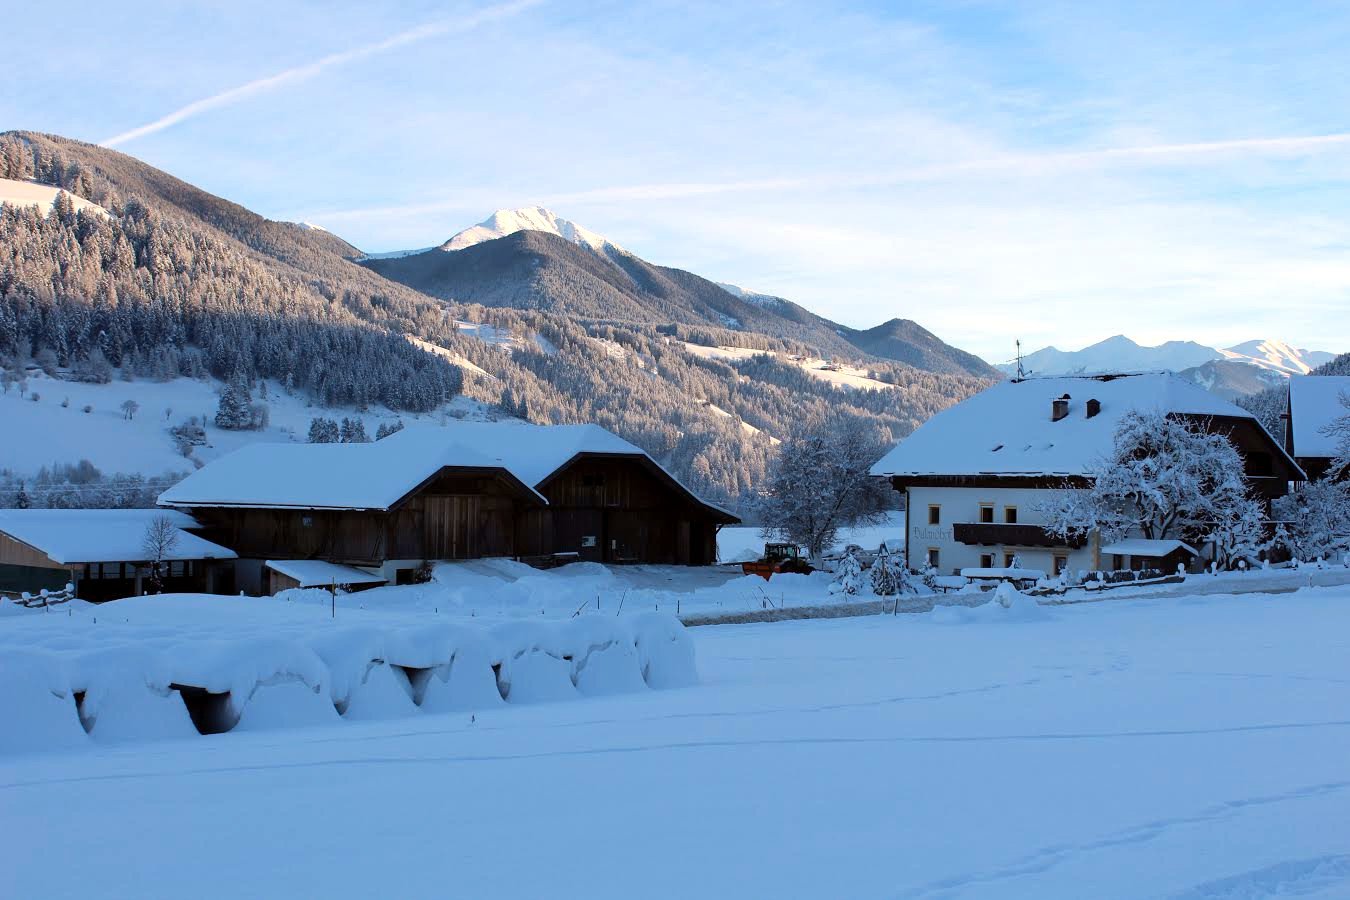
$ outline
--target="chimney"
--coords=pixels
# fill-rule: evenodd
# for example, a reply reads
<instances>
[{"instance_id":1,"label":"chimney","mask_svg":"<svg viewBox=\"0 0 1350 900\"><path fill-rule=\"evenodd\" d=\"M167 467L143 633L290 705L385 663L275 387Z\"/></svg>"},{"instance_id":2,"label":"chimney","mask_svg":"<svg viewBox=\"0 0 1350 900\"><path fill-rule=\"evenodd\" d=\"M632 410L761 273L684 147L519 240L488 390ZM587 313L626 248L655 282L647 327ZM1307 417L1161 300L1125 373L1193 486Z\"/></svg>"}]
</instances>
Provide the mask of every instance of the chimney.
<instances>
[{"instance_id":1,"label":"chimney","mask_svg":"<svg viewBox=\"0 0 1350 900\"><path fill-rule=\"evenodd\" d=\"M1067 417L1069 409L1069 402L1070 396L1067 394L1062 397L1052 400L1052 421L1056 422Z\"/></svg>"},{"instance_id":2,"label":"chimney","mask_svg":"<svg viewBox=\"0 0 1350 900\"><path fill-rule=\"evenodd\" d=\"M1100 401L1094 398L1095 399L1089 399L1086 403L1086 418L1092 418L1100 413L1101 406Z\"/></svg>"}]
</instances>

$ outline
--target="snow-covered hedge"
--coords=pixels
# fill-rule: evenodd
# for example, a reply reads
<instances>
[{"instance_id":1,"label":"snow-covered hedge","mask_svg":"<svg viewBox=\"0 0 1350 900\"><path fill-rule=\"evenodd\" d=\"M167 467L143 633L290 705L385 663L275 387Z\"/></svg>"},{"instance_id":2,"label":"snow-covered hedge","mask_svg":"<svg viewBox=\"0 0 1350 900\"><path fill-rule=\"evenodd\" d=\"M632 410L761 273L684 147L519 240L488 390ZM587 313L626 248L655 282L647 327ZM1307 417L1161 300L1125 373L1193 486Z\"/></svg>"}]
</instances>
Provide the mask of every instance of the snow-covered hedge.
<instances>
[{"instance_id":1,"label":"snow-covered hedge","mask_svg":"<svg viewBox=\"0 0 1350 900\"><path fill-rule=\"evenodd\" d=\"M158 631L140 641L124 633L103 644L95 634L50 634L29 648L0 647L0 755L76 747L84 744L176 738L230 730L255 730L485 708L506 703L531 703L696 684L694 645L677 619L652 613L620 618L593 616L561 621L516 621L485 627L439 624L354 625L267 637L252 634L215 637L205 630Z\"/></svg>"}]
</instances>

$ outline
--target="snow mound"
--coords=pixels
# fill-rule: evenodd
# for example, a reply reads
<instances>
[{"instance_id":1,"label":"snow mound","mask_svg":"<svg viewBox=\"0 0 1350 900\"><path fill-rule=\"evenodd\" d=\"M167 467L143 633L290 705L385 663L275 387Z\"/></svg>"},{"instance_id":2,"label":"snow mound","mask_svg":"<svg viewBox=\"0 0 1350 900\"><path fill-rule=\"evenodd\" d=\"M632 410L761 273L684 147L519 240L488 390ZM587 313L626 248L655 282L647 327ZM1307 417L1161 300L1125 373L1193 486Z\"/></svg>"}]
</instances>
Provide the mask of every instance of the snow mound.
<instances>
[{"instance_id":1,"label":"snow mound","mask_svg":"<svg viewBox=\"0 0 1350 900\"><path fill-rule=\"evenodd\" d=\"M698 681L693 644L678 619L661 613L540 620L523 619L482 626L370 618L320 627L307 604L187 595L165 595L127 600L82 611L82 615L15 617L0 634L0 755L64 748L99 742L130 742L188 738L197 733L270 730L488 708L691 685Z\"/></svg>"},{"instance_id":2,"label":"snow mound","mask_svg":"<svg viewBox=\"0 0 1350 900\"><path fill-rule=\"evenodd\" d=\"M1049 619L1050 615L1034 598L1018 591L1010 583L1004 582L999 584L986 603L973 607L954 605L936 605L929 614L930 621L939 624L995 624L1028 622Z\"/></svg>"},{"instance_id":3,"label":"snow mound","mask_svg":"<svg viewBox=\"0 0 1350 900\"><path fill-rule=\"evenodd\" d=\"M7 654L0 658L0 755L6 755L77 747L89 743L78 716L75 701L68 687L68 677L58 659L34 654Z\"/></svg>"}]
</instances>

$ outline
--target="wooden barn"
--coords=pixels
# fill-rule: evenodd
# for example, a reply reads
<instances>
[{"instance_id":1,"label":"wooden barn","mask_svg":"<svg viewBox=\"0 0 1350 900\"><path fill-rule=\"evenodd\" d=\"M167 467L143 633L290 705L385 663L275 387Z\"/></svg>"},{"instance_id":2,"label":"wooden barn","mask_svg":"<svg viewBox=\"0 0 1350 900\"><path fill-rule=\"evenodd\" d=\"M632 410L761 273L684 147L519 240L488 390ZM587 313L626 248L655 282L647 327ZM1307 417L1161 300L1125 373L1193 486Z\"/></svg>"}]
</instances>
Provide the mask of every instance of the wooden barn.
<instances>
[{"instance_id":1,"label":"wooden barn","mask_svg":"<svg viewBox=\"0 0 1350 900\"><path fill-rule=\"evenodd\" d=\"M710 564L715 561L717 528L738 521L735 516L698 498L637 447L596 426L535 426L522 423L458 423L442 427L410 428L372 444L252 444L203 468L160 496L159 504L193 512L204 536L234 549L240 558L233 588L259 593L278 583L274 567L266 573L264 563L288 560L320 560L369 572L390 583L407 583L427 561L505 556L537 562L577 559L616 563Z\"/></svg>"},{"instance_id":2,"label":"wooden barn","mask_svg":"<svg viewBox=\"0 0 1350 900\"><path fill-rule=\"evenodd\" d=\"M151 561L145 543L146 530L155 519L167 519L173 530L170 545L161 553L161 580L166 591L185 592L217 592L228 587L235 552L191 533L200 524L184 513L169 510L121 509L0 509L0 591L36 593L39 589L58 590L72 582L80 599L96 601L139 595L149 587Z\"/></svg>"}]
</instances>

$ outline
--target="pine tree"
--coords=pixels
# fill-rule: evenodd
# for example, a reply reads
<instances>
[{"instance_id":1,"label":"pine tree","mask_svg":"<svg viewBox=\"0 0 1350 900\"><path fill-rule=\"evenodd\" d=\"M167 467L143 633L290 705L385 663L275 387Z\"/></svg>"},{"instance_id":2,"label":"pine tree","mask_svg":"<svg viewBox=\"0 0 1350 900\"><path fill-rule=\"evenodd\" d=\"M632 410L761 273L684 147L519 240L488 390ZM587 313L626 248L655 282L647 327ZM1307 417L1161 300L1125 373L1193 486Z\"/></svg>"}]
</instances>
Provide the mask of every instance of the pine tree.
<instances>
[{"instance_id":1,"label":"pine tree","mask_svg":"<svg viewBox=\"0 0 1350 900\"><path fill-rule=\"evenodd\" d=\"M253 419L250 392L242 374L237 374L222 391L217 411L214 420L217 427L230 430L250 429Z\"/></svg>"},{"instance_id":2,"label":"pine tree","mask_svg":"<svg viewBox=\"0 0 1350 900\"><path fill-rule=\"evenodd\" d=\"M343 417L339 432L339 442L344 443L362 443L369 442L363 420L359 418L353 418Z\"/></svg>"},{"instance_id":3,"label":"pine tree","mask_svg":"<svg viewBox=\"0 0 1350 900\"><path fill-rule=\"evenodd\" d=\"M883 544L873 563L871 570L871 581L873 593L882 596L892 596L899 592L900 584L896 567L890 554Z\"/></svg>"},{"instance_id":4,"label":"pine tree","mask_svg":"<svg viewBox=\"0 0 1350 900\"><path fill-rule=\"evenodd\" d=\"M338 443L340 434L338 423L334 420L322 417L316 417L311 420L308 436L308 443Z\"/></svg>"},{"instance_id":5,"label":"pine tree","mask_svg":"<svg viewBox=\"0 0 1350 900\"><path fill-rule=\"evenodd\" d=\"M862 565L854 552L851 548L841 560L835 574L834 582L831 586L831 591L848 595L856 595L861 591L864 579Z\"/></svg>"}]
</instances>

